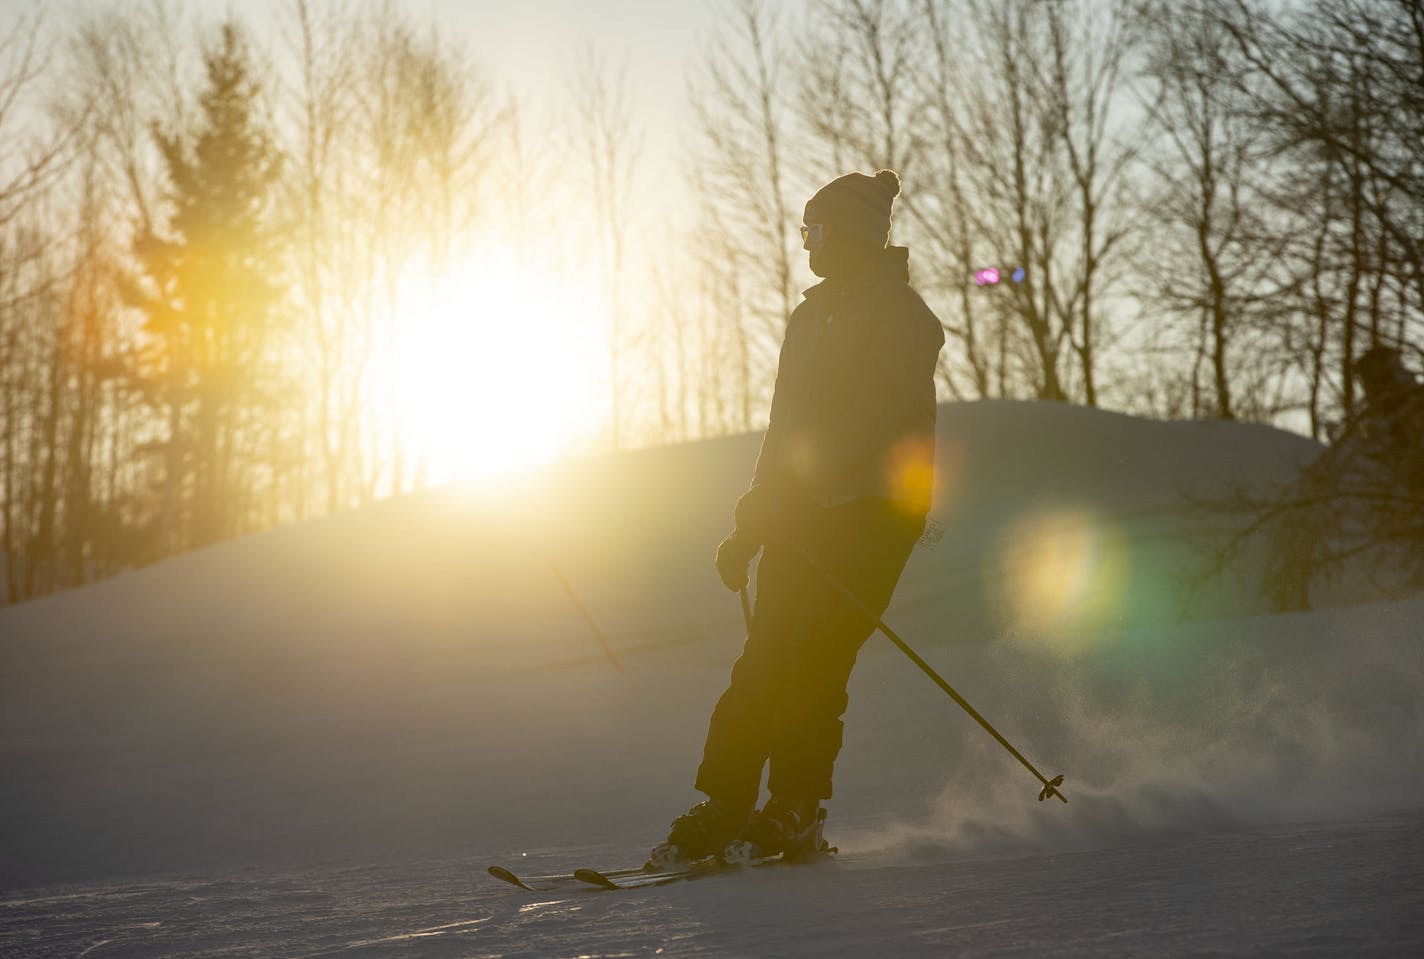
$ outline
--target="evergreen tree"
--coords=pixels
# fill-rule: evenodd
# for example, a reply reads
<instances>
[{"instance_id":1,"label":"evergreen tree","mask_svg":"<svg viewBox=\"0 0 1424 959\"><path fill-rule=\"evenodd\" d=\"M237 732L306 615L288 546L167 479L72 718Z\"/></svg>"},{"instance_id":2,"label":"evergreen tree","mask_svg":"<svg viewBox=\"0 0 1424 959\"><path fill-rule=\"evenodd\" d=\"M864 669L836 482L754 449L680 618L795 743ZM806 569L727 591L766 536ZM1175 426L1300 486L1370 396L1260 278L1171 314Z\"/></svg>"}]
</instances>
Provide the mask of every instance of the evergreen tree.
<instances>
[{"instance_id":1,"label":"evergreen tree","mask_svg":"<svg viewBox=\"0 0 1424 959\"><path fill-rule=\"evenodd\" d=\"M239 28L230 21L222 26L217 44L205 50L206 83L192 130L153 128L167 180L167 223L141 229L136 250L146 279L140 304L146 314L142 380L153 403L166 414L166 435L151 448L163 458L162 533L166 552L209 543L240 531L253 495L261 456L272 439L272 406L282 392L273 374L281 359L275 355L280 261L268 213L282 158L258 116L260 85L253 75L250 51Z\"/></svg>"}]
</instances>

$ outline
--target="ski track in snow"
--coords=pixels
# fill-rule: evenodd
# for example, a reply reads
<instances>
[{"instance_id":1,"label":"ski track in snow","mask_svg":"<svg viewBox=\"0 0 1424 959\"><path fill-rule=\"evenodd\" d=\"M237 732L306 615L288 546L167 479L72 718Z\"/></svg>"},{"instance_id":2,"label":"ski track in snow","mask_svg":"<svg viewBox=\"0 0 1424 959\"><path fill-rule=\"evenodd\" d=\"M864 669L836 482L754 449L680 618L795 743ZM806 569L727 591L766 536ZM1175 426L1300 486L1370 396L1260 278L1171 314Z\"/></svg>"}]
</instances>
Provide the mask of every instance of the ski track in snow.
<instances>
[{"instance_id":1,"label":"ski track in snow","mask_svg":"<svg viewBox=\"0 0 1424 959\"><path fill-rule=\"evenodd\" d=\"M353 869L325 868L283 874L67 887L0 903L0 954L13 959L147 957L465 957L824 956L1018 956L1185 955L1406 956L1424 952L1424 813L1351 822L1305 824L1045 856L905 863L879 856L846 855L841 861L766 873L723 875L653 890L526 893L485 876L477 859Z\"/></svg>"}]
</instances>

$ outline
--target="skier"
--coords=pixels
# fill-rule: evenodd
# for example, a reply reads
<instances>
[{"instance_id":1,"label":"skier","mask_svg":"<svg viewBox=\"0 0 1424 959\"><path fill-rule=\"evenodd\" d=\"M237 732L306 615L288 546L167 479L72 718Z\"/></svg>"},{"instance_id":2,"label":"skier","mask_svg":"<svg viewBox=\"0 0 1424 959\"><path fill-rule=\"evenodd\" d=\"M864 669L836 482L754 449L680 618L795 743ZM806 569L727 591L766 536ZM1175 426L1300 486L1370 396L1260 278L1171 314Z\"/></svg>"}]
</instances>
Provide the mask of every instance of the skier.
<instances>
[{"instance_id":1,"label":"skier","mask_svg":"<svg viewBox=\"0 0 1424 959\"><path fill-rule=\"evenodd\" d=\"M789 319L780 354L769 420L749 490L736 503L734 531L718 546L715 565L724 584L735 592L746 587L749 563L763 547L749 636L710 721L695 787L708 798L674 821L666 842L653 851L653 863L720 856L732 842L746 843L752 856L805 855L821 848L822 800L830 798L833 763L841 747L847 685L857 654L875 627L805 561L808 554L871 611L883 613L926 520L933 478L936 366L945 335L937 318L908 283L908 250L888 245L893 202L901 190L898 174L883 169L871 177L855 171L828 182L806 203L801 233L811 271L823 281L809 288ZM754 810L768 761L770 798L759 811Z\"/></svg>"},{"instance_id":2,"label":"skier","mask_svg":"<svg viewBox=\"0 0 1424 959\"><path fill-rule=\"evenodd\" d=\"M1353 370L1365 392L1368 415L1385 419L1394 414L1418 390L1420 385L1414 376L1404 364L1399 350L1389 346L1377 345L1371 348L1355 363Z\"/></svg>"},{"instance_id":3,"label":"skier","mask_svg":"<svg viewBox=\"0 0 1424 959\"><path fill-rule=\"evenodd\" d=\"M1415 495L1424 494L1424 387L1404 363L1399 349L1376 344L1355 363L1353 370L1365 392L1366 403L1355 424L1365 444L1365 455L1386 469L1394 478Z\"/></svg>"}]
</instances>

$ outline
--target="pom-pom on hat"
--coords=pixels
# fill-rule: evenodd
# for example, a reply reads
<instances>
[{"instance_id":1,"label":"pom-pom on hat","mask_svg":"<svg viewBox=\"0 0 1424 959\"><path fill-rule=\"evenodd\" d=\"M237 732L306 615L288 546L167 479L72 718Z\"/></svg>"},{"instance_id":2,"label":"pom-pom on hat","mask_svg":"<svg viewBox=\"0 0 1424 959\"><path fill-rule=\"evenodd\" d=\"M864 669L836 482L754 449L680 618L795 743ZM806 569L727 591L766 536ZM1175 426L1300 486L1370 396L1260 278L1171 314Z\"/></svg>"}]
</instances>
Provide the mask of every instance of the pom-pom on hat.
<instances>
[{"instance_id":1,"label":"pom-pom on hat","mask_svg":"<svg viewBox=\"0 0 1424 959\"><path fill-rule=\"evenodd\" d=\"M804 218L807 223L820 222L843 228L879 247L884 247L889 239L893 201L900 193L900 178L893 170L881 169L872 177L856 171L827 182L806 204Z\"/></svg>"}]
</instances>

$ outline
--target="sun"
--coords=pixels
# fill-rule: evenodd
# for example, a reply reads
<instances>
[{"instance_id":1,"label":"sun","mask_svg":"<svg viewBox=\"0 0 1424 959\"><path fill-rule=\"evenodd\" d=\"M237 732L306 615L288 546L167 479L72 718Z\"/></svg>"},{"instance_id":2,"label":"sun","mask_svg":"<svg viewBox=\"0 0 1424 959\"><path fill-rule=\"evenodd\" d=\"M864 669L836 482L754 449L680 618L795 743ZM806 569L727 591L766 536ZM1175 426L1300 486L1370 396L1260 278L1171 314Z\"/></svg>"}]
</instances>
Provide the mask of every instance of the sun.
<instances>
[{"instance_id":1,"label":"sun","mask_svg":"<svg viewBox=\"0 0 1424 959\"><path fill-rule=\"evenodd\" d=\"M390 358L395 396L397 436L406 459L423 467L430 482L494 479L553 459L595 434L603 407L602 342L607 327L599 306L605 299L590 276L528 271L510 251L497 250L467 257L446 271L412 271L397 297L394 356Z\"/></svg>"}]
</instances>

